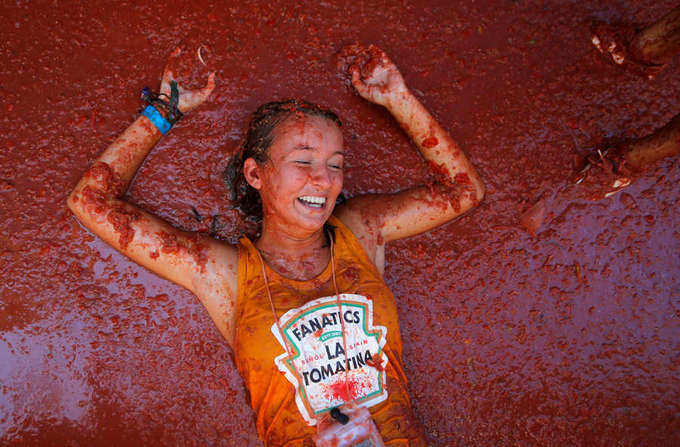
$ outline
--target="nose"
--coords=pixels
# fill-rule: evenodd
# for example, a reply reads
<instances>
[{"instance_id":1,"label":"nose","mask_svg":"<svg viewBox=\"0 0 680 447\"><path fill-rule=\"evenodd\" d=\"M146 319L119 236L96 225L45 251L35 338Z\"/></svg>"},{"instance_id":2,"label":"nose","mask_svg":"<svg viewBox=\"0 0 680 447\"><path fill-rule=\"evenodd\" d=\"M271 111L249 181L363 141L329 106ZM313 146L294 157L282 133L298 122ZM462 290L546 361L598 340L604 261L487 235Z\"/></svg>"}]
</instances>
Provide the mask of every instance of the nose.
<instances>
[{"instance_id":1,"label":"nose","mask_svg":"<svg viewBox=\"0 0 680 447\"><path fill-rule=\"evenodd\" d=\"M309 179L311 184L320 189L328 189L331 184L331 175L328 168L324 164L319 164L309 173Z\"/></svg>"}]
</instances>

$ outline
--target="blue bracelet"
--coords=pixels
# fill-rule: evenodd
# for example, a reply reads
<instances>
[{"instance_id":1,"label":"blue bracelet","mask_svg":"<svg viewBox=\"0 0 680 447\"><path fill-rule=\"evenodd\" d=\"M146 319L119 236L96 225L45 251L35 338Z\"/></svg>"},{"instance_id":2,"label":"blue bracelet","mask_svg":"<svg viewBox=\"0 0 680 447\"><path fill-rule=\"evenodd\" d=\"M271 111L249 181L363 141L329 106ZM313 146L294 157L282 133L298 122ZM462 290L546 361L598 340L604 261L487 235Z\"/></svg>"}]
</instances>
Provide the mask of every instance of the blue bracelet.
<instances>
[{"instance_id":1,"label":"blue bracelet","mask_svg":"<svg viewBox=\"0 0 680 447\"><path fill-rule=\"evenodd\" d=\"M170 123L154 106L148 105L141 114L148 118L164 136L172 127Z\"/></svg>"}]
</instances>

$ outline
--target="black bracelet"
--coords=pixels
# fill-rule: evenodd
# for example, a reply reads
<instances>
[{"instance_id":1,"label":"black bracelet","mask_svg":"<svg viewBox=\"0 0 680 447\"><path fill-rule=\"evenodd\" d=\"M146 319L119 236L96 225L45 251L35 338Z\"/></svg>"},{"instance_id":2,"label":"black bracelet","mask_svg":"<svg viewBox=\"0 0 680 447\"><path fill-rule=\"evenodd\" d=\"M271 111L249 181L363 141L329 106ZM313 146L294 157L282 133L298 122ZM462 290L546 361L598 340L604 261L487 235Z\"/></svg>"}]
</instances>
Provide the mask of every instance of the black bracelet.
<instances>
[{"instance_id":1,"label":"black bracelet","mask_svg":"<svg viewBox=\"0 0 680 447\"><path fill-rule=\"evenodd\" d=\"M183 114L178 108L179 94L177 83L175 80L170 81L171 95L169 96L163 93L156 93L151 91L148 87L144 87L141 91L141 99L146 103L165 112L167 121L172 125L173 125L182 118Z\"/></svg>"}]
</instances>

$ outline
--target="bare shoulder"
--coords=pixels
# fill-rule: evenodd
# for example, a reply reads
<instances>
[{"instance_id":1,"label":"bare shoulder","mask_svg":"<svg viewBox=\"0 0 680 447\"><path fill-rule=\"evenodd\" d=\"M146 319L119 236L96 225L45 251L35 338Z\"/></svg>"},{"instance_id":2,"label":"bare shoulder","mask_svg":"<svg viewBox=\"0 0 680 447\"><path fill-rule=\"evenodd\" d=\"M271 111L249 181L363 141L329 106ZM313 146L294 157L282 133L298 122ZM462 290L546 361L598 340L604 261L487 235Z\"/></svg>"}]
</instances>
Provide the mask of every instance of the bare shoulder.
<instances>
[{"instance_id":1,"label":"bare shoulder","mask_svg":"<svg viewBox=\"0 0 680 447\"><path fill-rule=\"evenodd\" d=\"M206 237L205 242L207 246L205 264L201 274L193 278L193 290L228 343L232 344L234 327L238 277L238 250L235 246L210 238Z\"/></svg>"},{"instance_id":2,"label":"bare shoulder","mask_svg":"<svg viewBox=\"0 0 680 447\"><path fill-rule=\"evenodd\" d=\"M380 196L376 195L365 195L359 197L353 198L338 206L334 212L334 216L339 219L342 223L348 227L359 241L371 260L382 274L384 270L384 241L380 232L380 228L382 223L380 213L374 213L370 211L377 206Z\"/></svg>"},{"instance_id":3,"label":"bare shoulder","mask_svg":"<svg viewBox=\"0 0 680 447\"><path fill-rule=\"evenodd\" d=\"M210 277L214 276L228 284L237 285L238 263L238 250L236 246L206 236L205 242L207 246L207 261L205 267L206 276ZM196 279L200 283L205 277L198 276Z\"/></svg>"}]
</instances>

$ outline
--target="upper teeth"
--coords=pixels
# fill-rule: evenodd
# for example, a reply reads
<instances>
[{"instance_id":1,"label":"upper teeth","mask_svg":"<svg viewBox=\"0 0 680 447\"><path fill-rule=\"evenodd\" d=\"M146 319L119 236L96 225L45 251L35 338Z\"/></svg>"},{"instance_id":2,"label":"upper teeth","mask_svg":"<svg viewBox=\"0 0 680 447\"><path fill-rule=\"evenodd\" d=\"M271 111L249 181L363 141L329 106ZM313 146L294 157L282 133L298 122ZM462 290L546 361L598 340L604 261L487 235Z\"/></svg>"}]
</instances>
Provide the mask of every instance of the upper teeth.
<instances>
[{"instance_id":1,"label":"upper teeth","mask_svg":"<svg viewBox=\"0 0 680 447\"><path fill-rule=\"evenodd\" d=\"M299 198L301 199L300 200L307 202L318 204L322 204L321 205L325 204L326 199L323 197L303 196Z\"/></svg>"}]
</instances>

